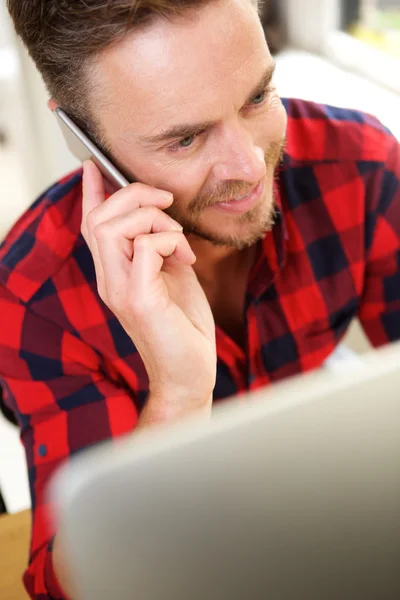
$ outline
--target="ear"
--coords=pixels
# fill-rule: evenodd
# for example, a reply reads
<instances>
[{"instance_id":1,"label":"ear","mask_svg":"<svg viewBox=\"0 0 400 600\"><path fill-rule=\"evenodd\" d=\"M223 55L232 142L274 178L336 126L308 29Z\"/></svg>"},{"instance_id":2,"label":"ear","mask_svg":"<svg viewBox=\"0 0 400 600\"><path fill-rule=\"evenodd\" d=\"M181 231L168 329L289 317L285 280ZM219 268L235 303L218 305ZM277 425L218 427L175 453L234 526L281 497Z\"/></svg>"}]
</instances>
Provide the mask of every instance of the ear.
<instances>
[{"instance_id":1,"label":"ear","mask_svg":"<svg viewBox=\"0 0 400 600\"><path fill-rule=\"evenodd\" d=\"M57 107L58 109L58 104L56 103L54 99L51 98L48 102L47 105L49 109L53 112Z\"/></svg>"}]
</instances>

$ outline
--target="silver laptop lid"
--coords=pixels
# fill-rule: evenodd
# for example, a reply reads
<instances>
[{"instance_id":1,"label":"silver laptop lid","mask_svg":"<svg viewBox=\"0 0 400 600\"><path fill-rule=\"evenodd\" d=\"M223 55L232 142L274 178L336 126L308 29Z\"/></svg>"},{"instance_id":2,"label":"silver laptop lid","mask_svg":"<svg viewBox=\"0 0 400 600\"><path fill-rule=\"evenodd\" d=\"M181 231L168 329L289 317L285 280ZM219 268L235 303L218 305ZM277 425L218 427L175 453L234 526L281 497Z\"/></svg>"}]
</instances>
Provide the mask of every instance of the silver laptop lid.
<instances>
[{"instance_id":1,"label":"silver laptop lid","mask_svg":"<svg viewBox=\"0 0 400 600\"><path fill-rule=\"evenodd\" d=\"M166 431L141 433L116 447L107 445L80 458L73 467L60 473L52 489L59 507L58 515L65 527L68 556L82 600L107 600L114 598L149 600L295 600L400 599L398 568L400 552L400 347L391 347L368 358L365 365L340 374L320 373L283 384L217 409L210 424L186 422Z\"/></svg>"}]
</instances>

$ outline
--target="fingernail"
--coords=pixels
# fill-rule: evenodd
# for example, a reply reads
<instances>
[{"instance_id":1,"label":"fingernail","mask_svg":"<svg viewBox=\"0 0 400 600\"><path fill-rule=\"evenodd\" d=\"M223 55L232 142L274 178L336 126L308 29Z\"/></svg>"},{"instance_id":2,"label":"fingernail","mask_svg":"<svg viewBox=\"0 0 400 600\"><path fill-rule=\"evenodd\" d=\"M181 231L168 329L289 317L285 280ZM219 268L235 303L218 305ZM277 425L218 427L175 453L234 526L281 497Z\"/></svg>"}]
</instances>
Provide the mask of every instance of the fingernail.
<instances>
[{"instance_id":1,"label":"fingernail","mask_svg":"<svg viewBox=\"0 0 400 600\"><path fill-rule=\"evenodd\" d=\"M171 201L173 201L174 198L172 193L164 191L162 193L166 200Z\"/></svg>"},{"instance_id":2,"label":"fingernail","mask_svg":"<svg viewBox=\"0 0 400 600\"><path fill-rule=\"evenodd\" d=\"M174 222L171 224L174 230L181 232L183 232L183 227L177 223Z\"/></svg>"}]
</instances>

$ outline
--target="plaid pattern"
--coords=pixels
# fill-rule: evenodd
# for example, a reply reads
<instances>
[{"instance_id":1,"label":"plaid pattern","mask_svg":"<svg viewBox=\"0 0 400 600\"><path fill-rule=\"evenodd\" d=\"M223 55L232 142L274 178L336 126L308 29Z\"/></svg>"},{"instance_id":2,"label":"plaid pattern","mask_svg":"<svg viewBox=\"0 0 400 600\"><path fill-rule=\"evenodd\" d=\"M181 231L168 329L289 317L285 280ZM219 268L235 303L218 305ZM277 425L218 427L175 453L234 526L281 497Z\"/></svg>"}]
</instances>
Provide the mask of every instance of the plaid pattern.
<instances>
[{"instance_id":1,"label":"plaid pattern","mask_svg":"<svg viewBox=\"0 0 400 600\"><path fill-rule=\"evenodd\" d=\"M372 343L378 346L400 338L400 155L398 142L372 116L296 100L284 102L289 116L287 151L275 185L280 214L272 234L265 238L249 281L246 306L247 348L246 354L218 328L217 332L218 366L215 401L321 366L341 340L354 316L359 316ZM133 431L148 391L147 374L131 340L97 295L93 260L80 232L81 210L81 171L65 178L39 198L15 225L0 249L0 376L8 404L18 417L28 463L33 511L33 531L30 564L24 580L31 597L40 600L64 597L55 579L51 562L52 535L44 493L45 485L59 463L87 446Z\"/></svg>"}]
</instances>

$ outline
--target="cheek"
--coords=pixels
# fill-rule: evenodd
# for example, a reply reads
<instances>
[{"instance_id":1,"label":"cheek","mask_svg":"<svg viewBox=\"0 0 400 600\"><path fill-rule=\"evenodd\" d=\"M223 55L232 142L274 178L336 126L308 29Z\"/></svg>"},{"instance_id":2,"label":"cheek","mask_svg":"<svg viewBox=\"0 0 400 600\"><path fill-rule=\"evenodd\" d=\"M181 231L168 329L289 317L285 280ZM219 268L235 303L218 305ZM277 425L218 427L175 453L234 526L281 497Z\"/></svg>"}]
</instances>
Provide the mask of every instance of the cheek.
<instances>
[{"instance_id":1,"label":"cheek","mask_svg":"<svg viewBox=\"0 0 400 600\"><path fill-rule=\"evenodd\" d=\"M139 169L141 174L141 180L145 183L155 188L167 191L173 194L176 202L183 206L190 203L199 193L202 189L207 178L207 172L202 170L202 164L196 161L172 160L167 161L163 164L150 160Z\"/></svg>"},{"instance_id":2,"label":"cheek","mask_svg":"<svg viewBox=\"0 0 400 600\"><path fill-rule=\"evenodd\" d=\"M144 184L154 188L167 191L171 193L177 198L188 199L189 201L195 197L202 186L207 175L200 170L202 166L201 161L186 160L181 157L175 157L173 154L169 155L162 153L151 153L145 152L137 147L134 151L130 145L124 144L119 141L119 143L115 142L116 149L113 153L116 158L132 177Z\"/></svg>"},{"instance_id":3,"label":"cheek","mask_svg":"<svg viewBox=\"0 0 400 600\"><path fill-rule=\"evenodd\" d=\"M271 143L283 140L286 134L287 124L288 119L286 111L279 97L274 95L271 99L268 106L267 111L260 119L258 134L257 139L257 144L265 150L267 150Z\"/></svg>"}]
</instances>

